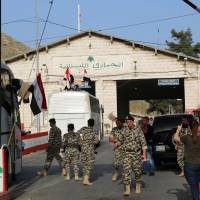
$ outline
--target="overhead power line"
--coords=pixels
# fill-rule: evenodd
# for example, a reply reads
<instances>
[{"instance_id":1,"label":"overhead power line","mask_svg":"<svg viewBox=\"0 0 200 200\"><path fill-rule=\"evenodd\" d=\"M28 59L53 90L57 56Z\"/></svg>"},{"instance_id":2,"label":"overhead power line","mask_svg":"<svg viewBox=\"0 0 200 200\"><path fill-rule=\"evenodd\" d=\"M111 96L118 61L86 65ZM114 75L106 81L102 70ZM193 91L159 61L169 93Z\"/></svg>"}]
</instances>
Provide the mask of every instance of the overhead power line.
<instances>
[{"instance_id":1,"label":"overhead power line","mask_svg":"<svg viewBox=\"0 0 200 200\"><path fill-rule=\"evenodd\" d=\"M200 13L200 7L199 7L196 5L190 0L183 0L184 2L194 9L198 12Z\"/></svg>"},{"instance_id":2,"label":"overhead power line","mask_svg":"<svg viewBox=\"0 0 200 200\"><path fill-rule=\"evenodd\" d=\"M77 30L76 31L79 29L72 27L68 26L58 23L51 21L48 20L47 23L51 24L65 28L73 30ZM44 22L43 18L42 20L41 18L41 22ZM81 31L83 31L82 29Z\"/></svg>"},{"instance_id":3,"label":"overhead power line","mask_svg":"<svg viewBox=\"0 0 200 200\"><path fill-rule=\"evenodd\" d=\"M17 20L14 20L2 23L1 26L2 26L15 23L27 22L28 23L36 23L36 22L31 20L25 19L21 19ZM69 29L77 31L79 29L72 27L68 26L55 22L47 20L47 22L47 23L58 26ZM42 23L46 22L46 20L44 19L40 19L39 23L40 22ZM81 31L83 31L82 29Z\"/></svg>"},{"instance_id":4,"label":"overhead power line","mask_svg":"<svg viewBox=\"0 0 200 200\"><path fill-rule=\"evenodd\" d=\"M106 30L111 30L125 28L137 26L142 25L149 24L153 23L166 21L182 18L194 16L199 14L197 13L190 13L188 14L182 15L169 17L165 18L151 20L137 23L127 25L123 25L112 27L97 29L99 30L96 30L100 32ZM54 25L69 29L77 31L78 29L73 27L67 26L66 25L51 21L47 20L48 23ZM15 20L8 22L3 23L0 25L4 25L12 23L27 22L34 23L36 22L25 19L21 19L19 20ZM46 20L42 19L41 18L40 22L46 22ZM83 31L85 30L80 30Z\"/></svg>"},{"instance_id":5,"label":"overhead power line","mask_svg":"<svg viewBox=\"0 0 200 200\"><path fill-rule=\"evenodd\" d=\"M46 37L42 39L42 41L49 40L57 38L63 38L67 36L68 35L60 35L58 36ZM31 39L33 40L27 40L22 42L25 43L33 43L34 42L35 44L36 40L37 39Z\"/></svg>"},{"instance_id":6,"label":"overhead power line","mask_svg":"<svg viewBox=\"0 0 200 200\"><path fill-rule=\"evenodd\" d=\"M46 27L48 19L49 18L53 3L53 0L48 3L50 3L50 7L46 18L44 27L39 41L37 49L38 48L39 48L44 34ZM31 75L34 64L36 59L36 55L35 54L33 62L29 75L28 80L29 80Z\"/></svg>"},{"instance_id":7,"label":"overhead power line","mask_svg":"<svg viewBox=\"0 0 200 200\"><path fill-rule=\"evenodd\" d=\"M18 20L12 20L14 21L5 22L1 24L2 26L15 23L27 22L28 23L36 23L36 22L31 20L25 19L20 19ZM61 24L51 21L48 20L47 23L61 27L66 28L68 29L77 31L79 29L72 27ZM42 19L38 22L43 23L47 21L43 19ZM81 31L83 31L82 29Z\"/></svg>"},{"instance_id":8,"label":"overhead power line","mask_svg":"<svg viewBox=\"0 0 200 200\"><path fill-rule=\"evenodd\" d=\"M167 21L171 20L176 19L187 17L193 16L198 14L196 13L192 13L188 14L182 15L170 17L158 19L146 21L132 24L124 25L117 26L113 27L103 28L98 30L99 32L107 30L110 30L119 29L131 27L142 25L154 23L159 22Z\"/></svg>"},{"instance_id":9,"label":"overhead power line","mask_svg":"<svg viewBox=\"0 0 200 200\"><path fill-rule=\"evenodd\" d=\"M49 18L52 7L53 3L53 0L49 2L50 4L49 12L48 13L47 18L46 18L44 27L40 38L38 46L40 47L41 42L45 31L47 25L48 19Z\"/></svg>"},{"instance_id":10,"label":"overhead power line","mask_svg":"<svg viewBox=\"0 0 200 200\"><path fill-rule=\"evenodd\" d=\"M32 23L36 23L33 21L28 19L31 19L29 18L27 19L22 19L14 20L2 23L1 26L2 26L15 23L25 22Z\"/></svg>"}]
</instances>

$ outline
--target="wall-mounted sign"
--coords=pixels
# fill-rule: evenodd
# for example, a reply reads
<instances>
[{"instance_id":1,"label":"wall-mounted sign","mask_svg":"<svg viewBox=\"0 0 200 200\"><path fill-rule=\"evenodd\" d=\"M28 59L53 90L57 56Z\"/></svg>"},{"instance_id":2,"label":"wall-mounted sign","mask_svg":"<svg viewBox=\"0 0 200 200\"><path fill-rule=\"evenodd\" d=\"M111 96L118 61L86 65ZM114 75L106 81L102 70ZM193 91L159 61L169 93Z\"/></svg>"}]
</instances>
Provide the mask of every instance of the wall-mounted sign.
<instances>
[{"instance_id":1,"label":"wall-mounted sign","mask_svg":"<svg viewBox=\"0 0 200 200\"><path fill-rule=\"evenodd\" d=\"M121 55L115 55L109 54L111 55L90 55L70 56L53 56L52 61L52 66L53 66L57 67L56 71L57 72L53 71L49 73L54 73L61 74L67 68L69 68L71 75L72 73L75 77L78 76L83 76L86 74L90 76L99 74L97 75L107 74L105 75L114 74L120 74L128 71L132 69L132 64L133 66L132 59L132 55L127 54Z\"/></svg>"},{"instance_id":2,"label":"wall-mounted sign","mask_svg":"<svg viewBox=\"0 0 200 200\"><path fill-rule=\"evenodd\" d=\"M179 79L158 79L158 86L175 86L180 85L180 83Z\"/></svg>"},{"instance_id":3,"label":"wall-mounted sign","mask_svg":"<svg viewBox=\"0 0 200 200\"><path fill-rule=\"evenodd\" d=\"M114 68L121 68L123 67L123 63L122 61L120 62L115 61L107 62L106 61L104 62L96 60L95 59L93 56L88 56L85 60L78 64L79 63L75 64L68 63L64 64L60 64L59 67L64 69L68 67L69 68L90 68L97 69Z\"/></svg>"}]
</instances>

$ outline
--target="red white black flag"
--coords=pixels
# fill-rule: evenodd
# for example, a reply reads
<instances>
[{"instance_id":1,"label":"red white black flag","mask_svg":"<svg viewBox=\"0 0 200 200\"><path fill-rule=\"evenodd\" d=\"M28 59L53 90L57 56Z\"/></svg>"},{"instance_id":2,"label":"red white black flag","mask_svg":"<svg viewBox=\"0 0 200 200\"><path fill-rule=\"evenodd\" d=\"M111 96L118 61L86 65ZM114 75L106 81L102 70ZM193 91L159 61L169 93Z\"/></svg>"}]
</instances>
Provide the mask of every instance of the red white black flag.
<instances>
[{"instance_id":1,"label":"red white black flag","mask_svg":"<svg viewBox=\"0 0 200 200\"><path fill-rule=\"evenodd\" d=\"M71 75L68 67L67 67L65 72L65 76L64 80L66 80L66 83L65 90L71 90L72 88L73 83L74 85L74 78L72 74Z\"/></svg>"},{"instance_id":2,"label":"red white black flag","mask_svg":"<svg viewBox=\"0 0 200 200\"><path fill-rule=\"evenodd\" d=\"M70 89L71 87L71 85L70 74L68 66L65 72L66 86L67 88L65 89Z\"/></svg>"},{"instance_id":3,"label":"red white black flag","mask_svg":"<svg viewBox=\"0 0 200 200\"><path fill-rule=\"evenodd\" d=\"M30 106L33 113L35 115L36 115L43 111L41 110L46 110L47 108L46 99L45 95L42 81L41 76L41 74L39 73L36 78L36 79L32 84L29 90L31 93L32 91L32 98Z\"/></svg>"}]
</instances>

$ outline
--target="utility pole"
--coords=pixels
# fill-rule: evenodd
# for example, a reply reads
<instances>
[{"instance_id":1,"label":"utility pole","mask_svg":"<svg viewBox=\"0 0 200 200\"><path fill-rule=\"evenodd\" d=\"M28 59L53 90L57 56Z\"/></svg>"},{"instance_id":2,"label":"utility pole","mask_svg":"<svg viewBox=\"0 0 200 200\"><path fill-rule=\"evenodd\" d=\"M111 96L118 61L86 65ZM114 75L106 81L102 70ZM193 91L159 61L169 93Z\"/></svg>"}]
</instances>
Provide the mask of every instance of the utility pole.
<instances>
[{"instance_id":1,"label":"utility pole","mask_svg":"<svg viewBox=\"0 0 200 200\"><path fill-rule=\"evenodd\" d=\"M80 4L78 4L77 17L78 22L77 20L78 24L78 33L80 33L80 20L81 16L80 11Z\"/></svg>"},{"instance_id":2,"label":"utility pole","mask_svg":"<svg viewBox=\"0 0 200 200\"><path fill-rule=\"evenodd\" d=\"M200 8L196 5L190 0L183 0L184 2L194 9L198 12L200 13Z\"/></svg>"},{"instance_id":3,"label":"utility pole","mask_svg":"<svg viewBox=\"0 0 200 200\"><path fill-rule=\"evenodd\" d=\"M35 14L36 30L36 76L38 75L39 71L39 24L38 9L38 0L35 0ZM37 128L37 132L40 132L40 115L39 113L36 117Z\"/></svg>"}]
</instances>

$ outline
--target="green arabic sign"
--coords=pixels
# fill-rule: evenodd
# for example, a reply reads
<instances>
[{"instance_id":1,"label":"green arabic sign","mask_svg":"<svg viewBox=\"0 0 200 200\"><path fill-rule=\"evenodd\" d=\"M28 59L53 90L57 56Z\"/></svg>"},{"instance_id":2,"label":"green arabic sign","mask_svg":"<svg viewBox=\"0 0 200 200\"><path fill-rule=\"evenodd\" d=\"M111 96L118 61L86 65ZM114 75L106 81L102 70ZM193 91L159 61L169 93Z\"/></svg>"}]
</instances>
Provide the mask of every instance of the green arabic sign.
<instances>
[{"instance_id":1,"label":"green arabic sign","mask_svg":"<svg viewBox=\"0 0 200 200\"><path fill-rule=\"evenodd\" d=\"M86 69L91 68L100 70L100 69L117 68L123 68L123 62L96 62L94 58L95 57L89 56L88 56L85 62L83 62L77 65L76 63L76 65L72 64L61 64L60 63L59 68L66 69L67 67L70 68L82 68Z\"/></svg>"},{"instance_id":2,"label":"green arabic sign","mask_svg":"<svg viewBox=\"0 0 200 200\"><path fill-rule=\"evenodd\" d=\"M0 174L3 173L3 169L4 168L0 167Z\"/></svg>"}]
</instances>

